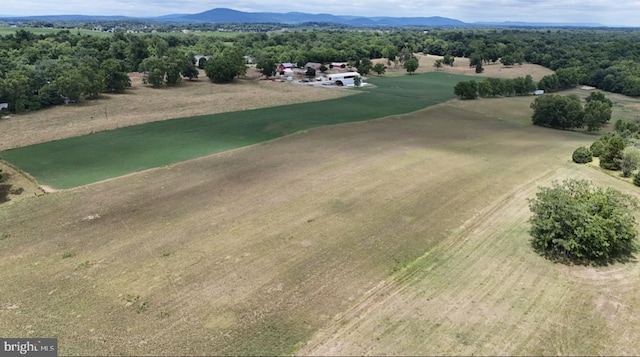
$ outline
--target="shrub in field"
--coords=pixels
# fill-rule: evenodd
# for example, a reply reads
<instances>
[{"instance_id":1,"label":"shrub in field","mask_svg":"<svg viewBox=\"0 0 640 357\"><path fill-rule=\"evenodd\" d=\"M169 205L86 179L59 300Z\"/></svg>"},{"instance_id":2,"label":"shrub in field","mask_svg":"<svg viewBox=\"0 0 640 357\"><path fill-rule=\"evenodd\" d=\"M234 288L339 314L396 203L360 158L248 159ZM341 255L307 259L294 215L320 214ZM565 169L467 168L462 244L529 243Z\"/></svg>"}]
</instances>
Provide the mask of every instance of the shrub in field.
<instances>
[{"instance_id":1,"label":"shrub in field","mask_svg":"<svg viewBox=\"0 0 640 357\"><path fill-rule=\"evenodd\" d=\"M622 171L623 177L632 177L632 172L638 168L640 164L640 150L635 147L631 146L625 148L622 154L622 159L620 164Z\"/></svg>"},{"instance_id":2,"label":"shrub in field","mask_svg":"<svg viewBox=\"0 0 640 357\"><path fill-rule=\"evenodd\" d=\"M612 136L606 143L600 156L600 167L610 170L620 170L623 157L623 151L625 148L625 143L623 139L619 136Z\"/></svg>"},{"instance_id":3,"label":"shrub in field","mask_svg":"<svg viewBox=\"0 0 640 357\"><path fill-rule=\"evenodd\" d=\"M639 172L635 174L633 180L634 185L639 186L640 186L640 172Z\"/></svg>"},{"instance_id":4,"label":"shrub in field","mask_svg":"<svg viewBox=\"0 0 640 357\"><path fill-rule=\"evenodd\" d=\"M596 140L590 147L590 151L593 157L599 157L602 155L604 148L606 144L610 138L610 136L603 136Z\"/></svg>"},{"instance_id":5,"label":"shrub in field","mask_svg":"<svg viewBox=\"0 0 640 357\"><path fill-rule=\"evenodd\" d=\"M639 205L636 199L612 188L604 189L596 187L586 180L569 179L560 183L554 182L551 187L541 187L534 198L529 200L529 207L533 214L530 220L531 226L530 233L532 237L531 243L534 250L551 260L564 263L604 265L618 261L628 261L636 250L635 241L637 234L633 212Z\"/></svg>"},{"instance_id":6,"label":"shrub in field","mask_svg":"<svg viewBox=\"0 0 640 357\"><path fill-rule=\"evenodd\" d=\"M578 147L573 153L572 158L574 162L580 164L584 164L592 161L592 155L589 149L585 147Z\"/></svg>"}]
</instances>

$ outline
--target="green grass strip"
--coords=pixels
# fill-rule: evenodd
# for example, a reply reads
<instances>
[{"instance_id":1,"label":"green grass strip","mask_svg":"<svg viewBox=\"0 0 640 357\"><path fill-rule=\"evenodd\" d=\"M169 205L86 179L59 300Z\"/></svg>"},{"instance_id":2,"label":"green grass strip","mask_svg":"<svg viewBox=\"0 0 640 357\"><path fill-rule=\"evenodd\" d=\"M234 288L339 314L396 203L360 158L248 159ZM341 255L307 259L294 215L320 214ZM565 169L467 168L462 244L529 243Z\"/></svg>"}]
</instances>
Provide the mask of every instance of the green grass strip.
<instances>
[{"instance_id":1,"label":"green grass strip","mask_svg":"<svg viewBox=\"0 0 640 357\"><path fill-rule=\"evenodd\" d=\"M262 142L310 128L349 122L368 120L396 114L407 113L454 98L453 88L456 83L469 77L437 72L417 75L382 78L370 78L368 82L376 86L359 88L360 94L326 101L290 105L252 110L159 121L18 148L0 152L0 157L35 177L39 183L59 189L75 187L147 169L166 165L219 152Z\"/></svg>"}]
</instances>

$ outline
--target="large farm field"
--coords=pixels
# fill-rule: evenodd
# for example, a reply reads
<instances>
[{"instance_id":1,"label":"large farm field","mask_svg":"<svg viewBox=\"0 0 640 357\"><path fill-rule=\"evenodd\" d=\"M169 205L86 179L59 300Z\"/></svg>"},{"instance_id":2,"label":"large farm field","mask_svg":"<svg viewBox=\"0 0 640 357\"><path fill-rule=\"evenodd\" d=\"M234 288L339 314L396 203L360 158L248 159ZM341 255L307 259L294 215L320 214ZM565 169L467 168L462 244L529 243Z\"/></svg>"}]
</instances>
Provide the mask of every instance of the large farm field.
<instances>
[{"instance_id":1,"label":"large farm field","mask_svg":"<svg viewBox=\"0 0 640 357\"><path fill-rule=\"evenodd\" d=\"M631 185L588 167L570 163L571 152L578 146L591 144L593 136L530 126L529 97L461 101L456 100L411 113L374 120L320 127L271 141L89 185L0 206L0 285L10 288L0 289L0 330L7 335L59 337L61 355L191 355L250 354L354 355L543 354L637 354L640 350L638 264L632 263L601 268L564 266L550 263L532 252L528 245L527 202L538 186L569 177L585 178L638 195Z\"/></svg>"},{"instance_id":2,"label":"large farm field","mask_svg":"<svg viewBox=\"0 0 640 357\"><path fill-rule=\"evenodd\" d=\"M2 158L32 175L42 184L57 188L69 188L123 175L133 172L169 164L261 142L316 127L349 122L366 120L409 112L445 101L453 97L453 86L464 77L443 73L433 73L426 75L397 77L386 79L371 78L371 82L381 86L371 89L363 88L359 94L328 100L186 118L158 121L23 147L1 152Z\"/></svg>"}]
</instances>

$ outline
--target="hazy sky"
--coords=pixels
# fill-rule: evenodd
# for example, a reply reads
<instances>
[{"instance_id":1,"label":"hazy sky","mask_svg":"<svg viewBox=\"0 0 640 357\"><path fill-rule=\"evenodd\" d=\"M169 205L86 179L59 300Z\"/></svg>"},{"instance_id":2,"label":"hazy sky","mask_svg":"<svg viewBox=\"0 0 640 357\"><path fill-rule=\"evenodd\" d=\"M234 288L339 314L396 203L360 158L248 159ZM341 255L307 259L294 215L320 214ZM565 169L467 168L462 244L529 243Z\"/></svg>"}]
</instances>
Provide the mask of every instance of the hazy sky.
<instances>
[{"instance_id":1,"label":"hazy sky","mask_svg":"<svg viewBox=\"0 0 640 357\"><path fill-rule=\"evenodd\" d=\"M0 15L7 16L76 14L87 15L118 15L144 17L181 13L196 13L219 7L223 7L252 12L266 11L273 12L282 12L297 11L311 13L328 13L336 15L386 16L406 17L423 16L440 16L458 19L466 22L489 21L565 22L582 23L598 23L609 26L627 26L640 27L640 0L454 0L321 0L281 1L264 0L76 0L2 0L0 4Z\"/></svg>"}]
</instances>

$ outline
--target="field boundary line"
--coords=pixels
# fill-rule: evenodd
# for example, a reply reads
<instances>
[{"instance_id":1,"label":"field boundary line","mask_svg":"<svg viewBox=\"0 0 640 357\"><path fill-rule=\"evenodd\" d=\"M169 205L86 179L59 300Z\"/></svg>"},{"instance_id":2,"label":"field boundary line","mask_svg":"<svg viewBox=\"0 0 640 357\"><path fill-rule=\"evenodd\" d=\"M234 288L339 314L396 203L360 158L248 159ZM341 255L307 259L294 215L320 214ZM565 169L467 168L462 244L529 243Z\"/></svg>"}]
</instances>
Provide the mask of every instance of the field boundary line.
<instances>
[{"instance_id":1,"label":"field boundary line","mask_svg":"<svg viewBox=\"0 0 640 357\"><path fill-rule=\"evenodd\" d=\"M0 159L0 163L9 167L13 170L14 170L20 175L35 185L42 193L54 192L58 190L56 190L49 187L40 185L36 179L28 173L22 170L16 166L2 159Z\"/></svg>"},{"instance_id":2,"label":"field boundary line","mask_svg":"<svg viewBox=\"0 0 640 357\"><path fill-rule=\"evenodd\" d=\"M112 181L119 179L163 169L171 169L180 164L193 162L214 157L220 155L233 153L240 150L252 148L261 145L269 144L295 136L301 135L300 131L288 134L265 141L213 153L206 155L155 167L148 168L138 171L132 172L119 176L109 178L70 188L57 189L49 186L39 184L37 180L27 173L21 170L19 171L35 184L45 193L50 193L72 191L79 189L88 188L94 185ZM412 115L418 112L447 105L456 98L430 105L408 113L394 114L377 118L359 121L348 122L326 125L305 129L302 134L321 129L331 127L336 127L352 125L361 125L365 123L386 120L397 120L403 117ZM15 169L14 165L8 164L8 165ZM0 159L4 164L6 161Z\"/></svg>"}]
</instances>

